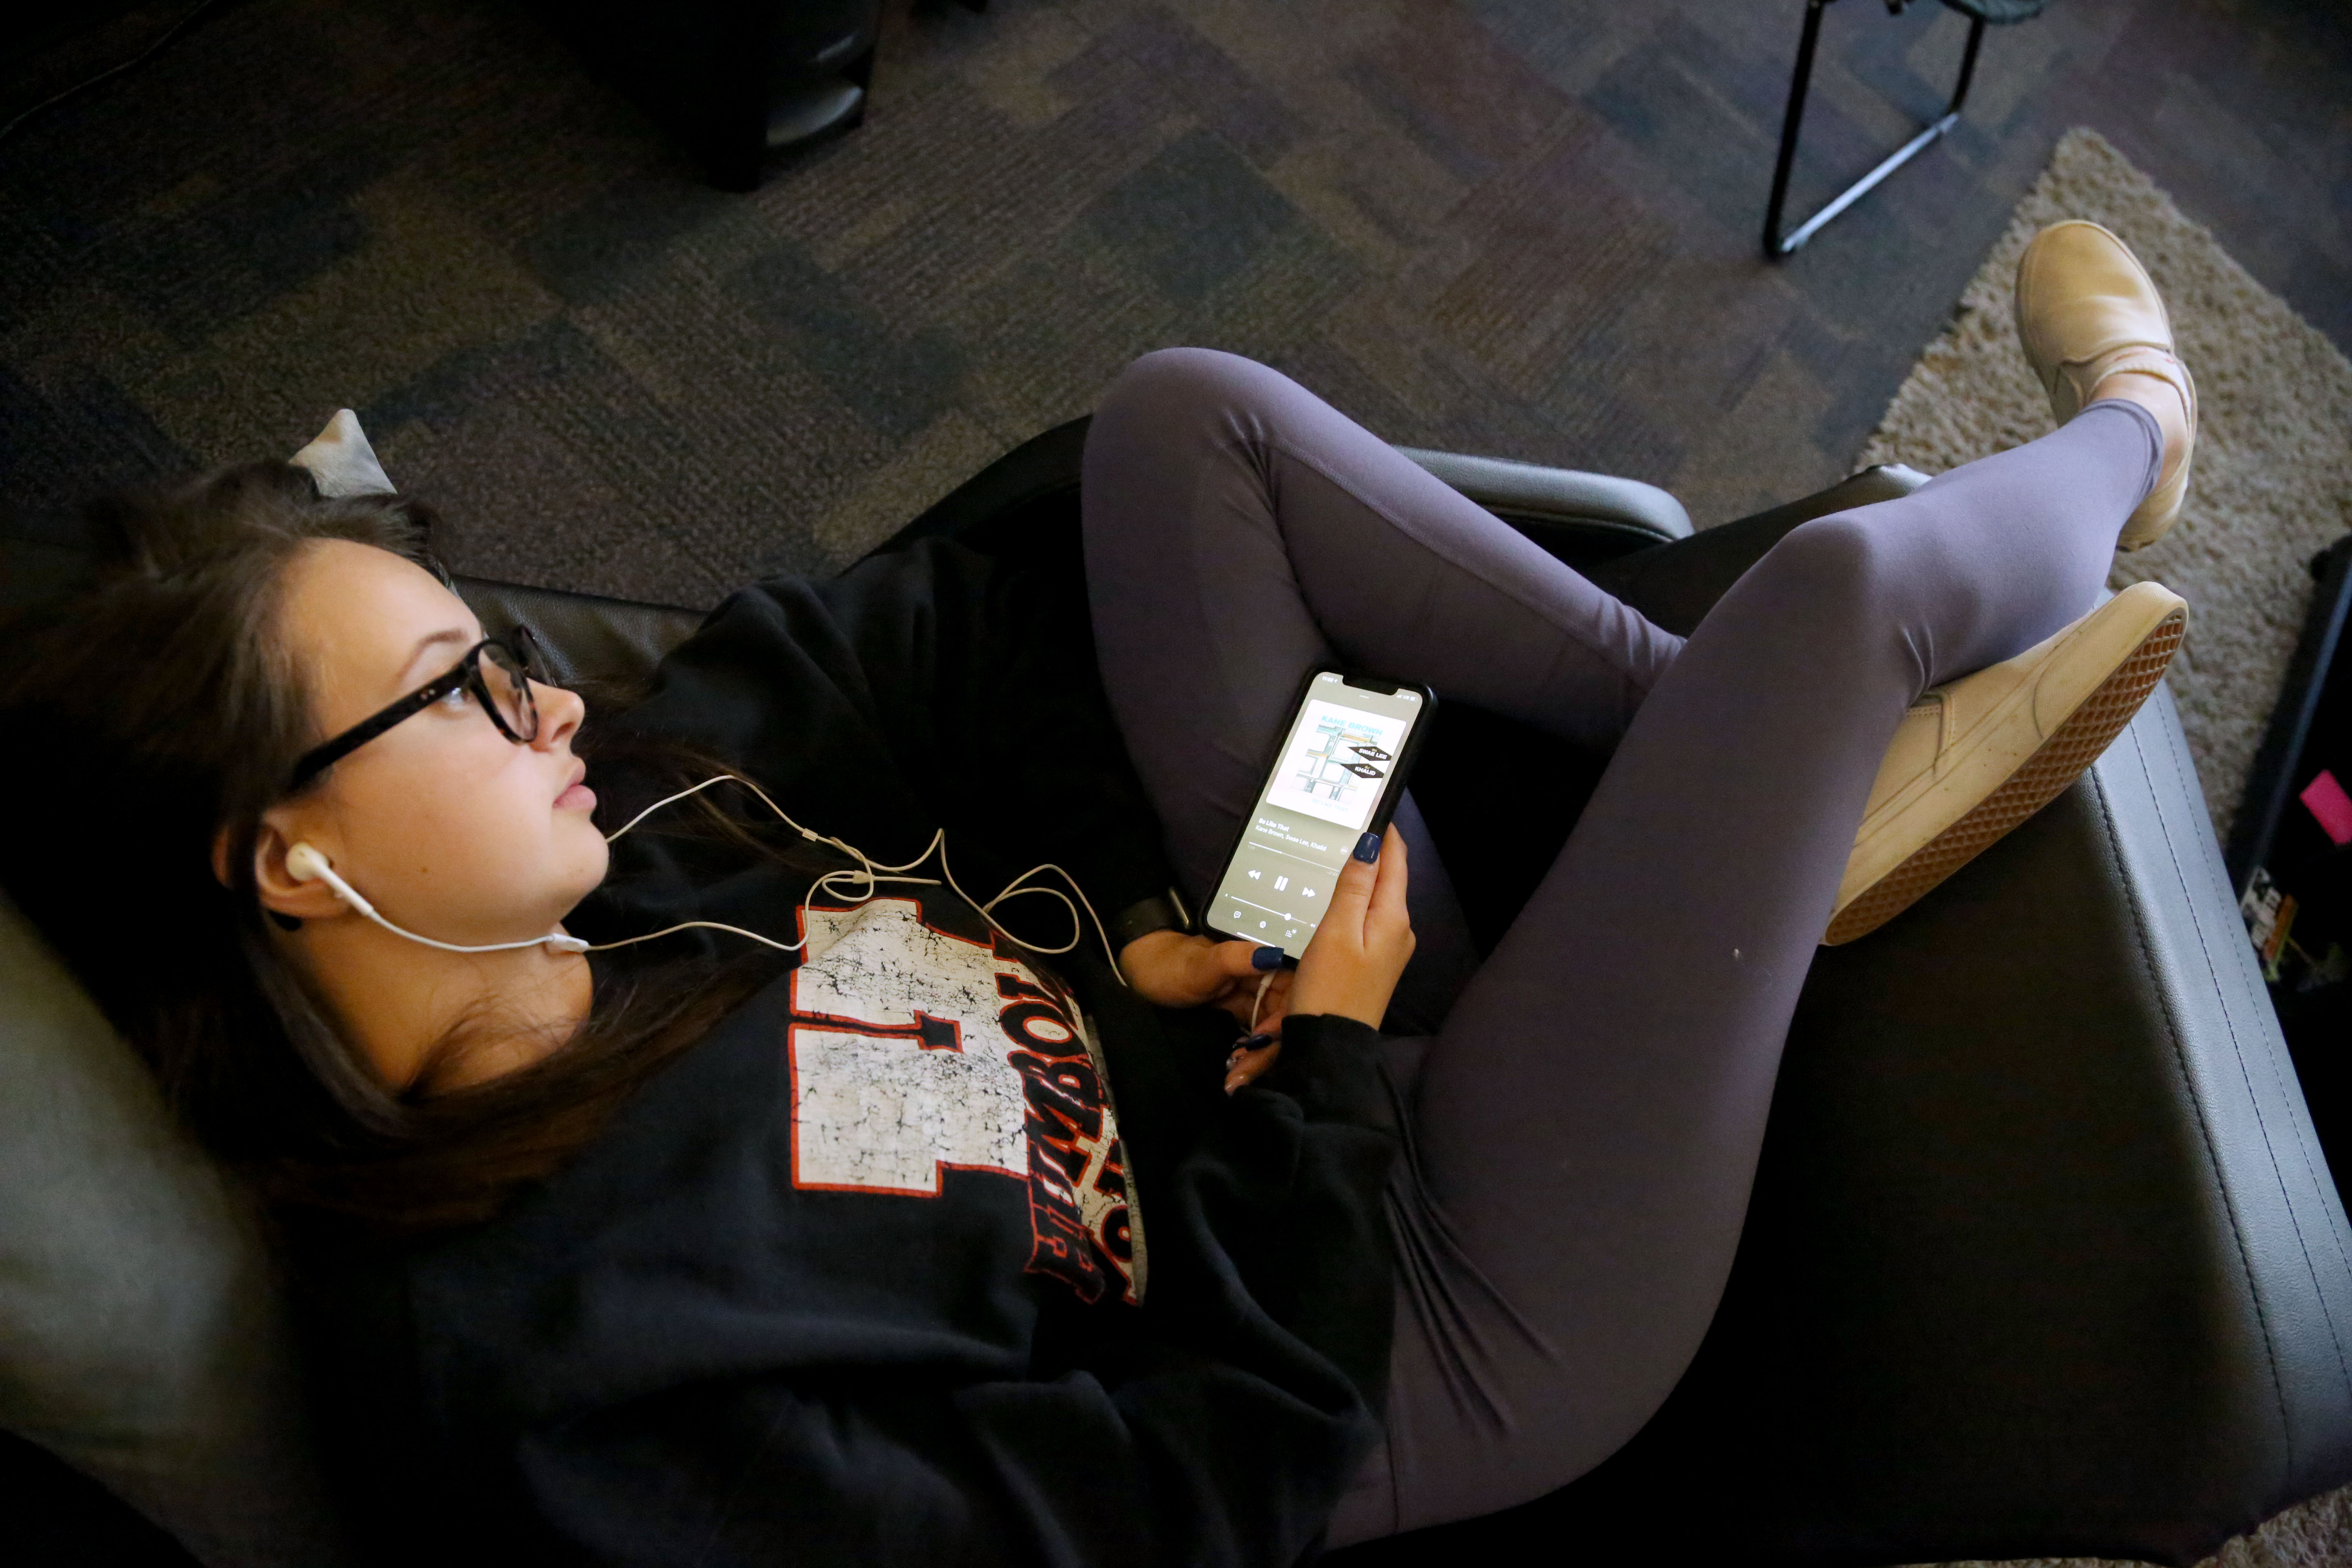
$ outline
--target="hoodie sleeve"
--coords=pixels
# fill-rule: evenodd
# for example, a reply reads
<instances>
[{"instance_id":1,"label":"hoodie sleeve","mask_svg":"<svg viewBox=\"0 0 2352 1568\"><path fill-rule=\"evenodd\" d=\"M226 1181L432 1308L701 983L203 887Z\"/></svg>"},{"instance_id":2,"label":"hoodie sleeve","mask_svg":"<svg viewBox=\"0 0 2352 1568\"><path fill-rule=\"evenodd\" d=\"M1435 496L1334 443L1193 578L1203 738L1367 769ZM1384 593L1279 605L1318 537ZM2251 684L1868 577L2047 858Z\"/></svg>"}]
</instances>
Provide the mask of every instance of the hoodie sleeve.
<instances>
[{"instance_id":1,"label":"hoodie sleeve","mask_svg":"<svg viewBox=\"0 0 2352 1568\"><path fill-rule=\"evenodd\" d=\"M1381 1199L1397 1143L1374 1031L1341 1019L1293 1018L1277 1070L1235 1097L1155 1194L1153 1246L1196 1254L1183 1269L1159 1269L1147 1308L1078 1312L1055 1338L1060 1363L1023 1381L961 1381L949 1372L908 1365L690 1386L530 1435L519 1453L519 1474L552 1540L547 1554L612 1563L1082 1564L1289 1565L1313 1549L1333 1508L1378 1440L1391 1323L1393 1276Z\"/></svg>"}]
</instances>

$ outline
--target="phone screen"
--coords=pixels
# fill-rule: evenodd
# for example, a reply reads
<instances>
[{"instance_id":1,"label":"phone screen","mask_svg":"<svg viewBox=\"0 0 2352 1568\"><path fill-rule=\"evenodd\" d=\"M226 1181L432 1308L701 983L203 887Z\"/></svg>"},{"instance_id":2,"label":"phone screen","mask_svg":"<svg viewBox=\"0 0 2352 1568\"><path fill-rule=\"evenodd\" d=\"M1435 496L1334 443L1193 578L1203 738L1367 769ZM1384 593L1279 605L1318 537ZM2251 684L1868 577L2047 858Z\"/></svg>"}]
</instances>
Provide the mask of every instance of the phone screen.
<instances>
[{"instance_id":1,"label":"phone screen","mask_svg":"<svg viewBox=\"0 0 2352 1568\"><path fill-rule=\"evenodd\" d=\"M1315 674L1206 911L1206 924L1216 933L1279 946L1294 959L1303 952L1323 914L1336 877L1367 827L1385 825L1384 802L1393 805L1394 780L1427 705L1423 692L1407 686L1388 693L1350 685L1339 671Z\"/></svg>"}]
</instances>

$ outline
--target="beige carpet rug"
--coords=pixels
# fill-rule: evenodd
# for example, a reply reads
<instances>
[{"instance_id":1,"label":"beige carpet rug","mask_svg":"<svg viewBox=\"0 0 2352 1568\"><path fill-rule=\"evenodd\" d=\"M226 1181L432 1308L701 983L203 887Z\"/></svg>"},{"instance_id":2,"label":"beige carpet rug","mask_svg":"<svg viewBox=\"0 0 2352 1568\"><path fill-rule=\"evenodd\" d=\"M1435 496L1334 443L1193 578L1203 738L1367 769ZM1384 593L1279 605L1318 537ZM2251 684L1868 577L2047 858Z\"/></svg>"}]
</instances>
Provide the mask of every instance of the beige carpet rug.
<instances>
[{"instance_id":1,"label":"beige carpet rug","mask_svg":"<svg viewBox=\"0 0 2352 1568\"><path fill-rule=\"evenodd\" d=\"M2168 676L2219 834L2226 835L2255 747L2275 700L2312 592L2308 559L2352 526L2352 362L2249 274L2102 137L2083 128L2069 132L1963 294L1948 329L1927 349L1887 410L1859 463L1901 461L1931 474L2034 438L2053 427L2047 402L2016 343L2010 307L2015 262L2034 231L2063 217L2090 217L2123 237L2142 259L2166 296L2181 353L2198 380L2202 426L2189 500L2176 530L2155 546L2118 558L2113 586L2151 577L2178 590L2191 603L2190 633ZM2304 1502L2228 1545L2201 1568L2345 1568L2352 1563L2352 1487ZM2110 1568L2087 1559L2042 1560L2029 1568Z\"/></svg>"},{"instance_id":2,"label":"beige carpet rug","mask_svg":"<svg viewBox=\"0 0 2352 1568\"><path fill-rule=\"evenodd\" d=\"M2352 1563L2352 1487L2324 1495L2278 1515L2256 1531L2234 1539L2198 1568L2344 1568ZM2084 1559L2034 1559L2002 1564L1974 1563L1947 1564L1944 1568L2126 1568L2130 1565Z\"/></svg>"},{"instance_id":3,"label":"beige carpet rug","mask_svg":"<svg viewBox=\"0 0 2352 1568\"><path fill-rule=\"evenodd\" d=\"M2251 276L2108 142L2086 129L2070 131L1961 297L1953 321L1915 365L1860 461L1902 461L1931 474L2032 439L2053 427L2047 402L2015 342L2010 297L2016 260L2033 232L2058 218L2088 217L2119 235L2143 260L2167 299L2180 352L2198 382L2201 430L2183 518L2161 542L2118 559L2113 586L2152 577L2181 594L2190 604L2190 629L2168 676L2218 833L2226 836L2315 585L2305 567L2312 555L2352 527L2352 361Z\"/></svg>"}]
</instances>

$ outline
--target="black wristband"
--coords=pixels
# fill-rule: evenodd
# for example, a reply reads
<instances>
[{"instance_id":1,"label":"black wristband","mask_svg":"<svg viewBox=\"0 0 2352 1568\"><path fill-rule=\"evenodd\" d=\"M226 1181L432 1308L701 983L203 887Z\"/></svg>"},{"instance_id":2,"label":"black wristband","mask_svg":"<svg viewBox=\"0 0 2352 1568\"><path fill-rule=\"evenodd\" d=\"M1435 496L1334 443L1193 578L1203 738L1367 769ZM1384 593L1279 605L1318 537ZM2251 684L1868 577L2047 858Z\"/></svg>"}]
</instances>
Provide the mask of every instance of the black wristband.
<instances>
[{"instance_id":1,"label":"black wristband","mask_svg":"<svg viewBox=\"0 0 2352 1568\"><path fill-rule=\"evenodd\" d=\"M1172 886L1162 894L1144 899L1126 908L1110 922L1109 934L1115 951L1121 951L1135 939L1160 930L1175 930L1188 933L1193 930L1192 919L1178 891Z\"/></svg>"}]
</instances>

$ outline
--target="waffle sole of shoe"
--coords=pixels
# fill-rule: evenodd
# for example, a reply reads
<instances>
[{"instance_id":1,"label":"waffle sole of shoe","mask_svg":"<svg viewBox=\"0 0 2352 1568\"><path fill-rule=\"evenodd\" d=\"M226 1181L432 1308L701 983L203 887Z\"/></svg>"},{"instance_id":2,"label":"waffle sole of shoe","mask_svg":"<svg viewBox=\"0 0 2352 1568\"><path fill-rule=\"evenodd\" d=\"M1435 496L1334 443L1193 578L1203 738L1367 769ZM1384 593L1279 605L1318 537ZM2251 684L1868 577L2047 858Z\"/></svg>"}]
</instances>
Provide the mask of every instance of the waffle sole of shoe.
<instances>
[{"instance_id":1,"label":"waffle sole of shoe","mask_svg":"<svg viewBox=\"0 0 2352 1568\"><path fill-rule=\"evenodd\" d=\"M2132 719L2162 678L2186 631L2186 613L2176 607L2141 643L2008 778L1981 802L1833 914L1822 945L1842 945L1871 932L1898 914L2061 794L2095 761Z\"/></svg>"}]
</instances>

